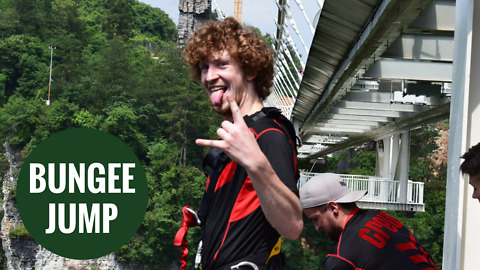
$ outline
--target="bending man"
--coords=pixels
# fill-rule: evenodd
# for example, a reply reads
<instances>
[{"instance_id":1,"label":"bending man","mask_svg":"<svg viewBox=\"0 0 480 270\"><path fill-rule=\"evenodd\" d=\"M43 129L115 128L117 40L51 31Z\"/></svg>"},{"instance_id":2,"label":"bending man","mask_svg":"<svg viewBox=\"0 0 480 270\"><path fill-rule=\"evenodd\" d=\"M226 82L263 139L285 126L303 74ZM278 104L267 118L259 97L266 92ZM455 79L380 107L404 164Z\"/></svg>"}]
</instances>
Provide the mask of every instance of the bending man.
<instances>
[{"instance_id":1,"label":"bending man","mask_svg":"<svg viewBox=\"0 0 480 270\"><path fill-rule=\"evenodd\" d=\"M335 269L350 270L360 269L379 270L418 270L423 269L433 270L437 269L431 257L422 247L415 238L401 222L382 211L362 210L356 206L355 202L361 199L368 191L350 191L339 175L327 173L317 175L309 180L300 190L300 202L306 216L312 220L317 230L323 229L329 238L336 242L327 256L325 263L325 270Z\"/></svg>"}]
</instances>

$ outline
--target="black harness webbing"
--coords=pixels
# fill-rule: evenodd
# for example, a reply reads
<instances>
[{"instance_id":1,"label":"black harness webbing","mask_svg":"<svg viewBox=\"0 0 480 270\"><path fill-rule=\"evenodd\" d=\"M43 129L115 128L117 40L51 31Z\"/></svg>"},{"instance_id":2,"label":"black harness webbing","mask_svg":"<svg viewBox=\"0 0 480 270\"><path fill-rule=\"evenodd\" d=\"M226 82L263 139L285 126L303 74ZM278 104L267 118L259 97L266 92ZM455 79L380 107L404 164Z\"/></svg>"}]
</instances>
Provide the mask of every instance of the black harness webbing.
<instances>
[{"instance_id":1,"label":"black harness webbing","mask_svg":"<svg viewBox=\"0 0 480 270\"><path fill-rule=\"evenodd\" d=\"M203 162L203 169L205 170L207 165L211 168L208 187L202 199L200 207L198 214L203 225L204 225L208 215L210 206L214 193L216 185L220 175L224 168L230 161L227 155L221 150L217 148L212 148L204 159Z\"/></svg>"}]
</instances>

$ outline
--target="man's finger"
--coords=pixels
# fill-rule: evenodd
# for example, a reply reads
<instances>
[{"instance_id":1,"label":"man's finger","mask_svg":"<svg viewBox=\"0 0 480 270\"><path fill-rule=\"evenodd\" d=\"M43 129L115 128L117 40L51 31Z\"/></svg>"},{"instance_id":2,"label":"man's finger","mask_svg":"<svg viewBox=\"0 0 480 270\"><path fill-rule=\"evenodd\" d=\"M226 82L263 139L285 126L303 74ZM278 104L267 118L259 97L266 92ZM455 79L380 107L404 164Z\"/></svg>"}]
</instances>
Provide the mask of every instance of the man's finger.
<instances>
[{"instance_id":1,"label":"man's finger","mask_svg":"<svg viewBox=\"0 0 480 270\"><path fill-rule=\"evenodd\" d=\"M196 139L195 143L200 146L207 147L213 147L217 148L222 149L225 147L224 144L224 142L220 140L214 140L200 139Z\"/></svg>"},{"instance_id":2,"label":"man's finger","mask_svg":"<svg viewBox=\"0 0 480 270\"><path fill-rule=\"evenodd\" d=\"M235 124L229 121L223 121L221 124L221 128L227 131L233 128L234 125ZM218 135L218 130L217 133Z\"/></svg>"},{"instance_id":3,"label":"man's finger","mask_svg":"<svg viewBox=\"0 0 480 270\"><path fill-rule=\"evenodd\" d=\"M234 124L235 123L244 123L243 116L234 98L230 95L228 95L227 97L227 101L229 102L229 104L232 114Z\"/></svg>"}]
</instances>

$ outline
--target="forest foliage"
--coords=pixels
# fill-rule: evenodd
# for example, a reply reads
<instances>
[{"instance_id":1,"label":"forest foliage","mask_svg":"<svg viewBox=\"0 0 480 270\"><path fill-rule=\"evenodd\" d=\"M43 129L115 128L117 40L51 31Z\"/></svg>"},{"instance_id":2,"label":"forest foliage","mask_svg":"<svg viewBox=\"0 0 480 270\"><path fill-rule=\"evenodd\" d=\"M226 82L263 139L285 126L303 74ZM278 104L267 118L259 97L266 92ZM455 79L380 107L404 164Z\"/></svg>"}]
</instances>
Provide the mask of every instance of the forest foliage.
<instances>
[{"instance_id":1,"label":"forest foliage","mask_svg":"<svg viewBox=\"0 0 480 270\"><path fill-rule=\"evenodd\" d=\"M202 195L206 179L200 168L205 149L195 146L194 139L201 137L213 138L215 127L219 125L219 118L212 111L201 86L191 80L176 43L177 30L175 25L165 12L134 0L0 0L0 133L2 140L20 151L23 160L43 140L56 132L70 128L85 127L103 130L118 137L131 147L144 165L149 185L148 209L143 223L135 236L125 245L117 251L118 258L128 263L149 265L151 269L179 260L178 250L173 247L173 239L182 217L181 210L184 204L197 208ZM50 105L45 104L49 94L49 74L51 47L53 48L53 64L50 97ZM2 171L8 166L4 155L0 155Z\"/></svg>"},{"instance_id":2,"label":"forest foliage","mask_svg":"<svg viewBox=\"0 0 480 270\"><path fill-rule=\"evenodd\" d=\"M56 132L71 128L84 127L100 129L118 137L131 147L144 165L149 188L149 197L147 211L143 222L135 236L117 251L118 258L126 263L148 266L151 270L179 261L179 250L173 247L173 239L182 219L182 206L188 205L197 210L203 194L206 179L200 163L206 150L193 144L195 138L213 138L220 119L213 113L200 85L189 78L188 70L181 57L181 51L176 44L177 28L164 11L133 0L0 0L0 134L2 141L19 150L23 160L43 140ZM422 141L435 139L435 127L418 130L418 141L411 139L416 149L425 151L412 154L411 177L426 179L425 198L427 211L423 213L399 213L395 214L410 228L434 257L437 263L441 261L442 247L445 181L443 172L433 176L428 157L436 147ZM311 222L305 219L305 228L299 241L285 241L283 248L286 255L287 269L323 269L323 261L332 244L324 234L315 231ZM371 151L355 155L355 170L346 173L371 174L375 164ZM189 233L190 255L195 253L198 228ZM336 171L333 165L340 161L339 157L331 157L323 171ZM4 155L4 149L0 147L0 168L3 172L8 164ZM51 88L49 92L49 71L51 53L53 57ZM46 100L50 96L51 104L47 105Z\"/></svg>"}]
</instances>

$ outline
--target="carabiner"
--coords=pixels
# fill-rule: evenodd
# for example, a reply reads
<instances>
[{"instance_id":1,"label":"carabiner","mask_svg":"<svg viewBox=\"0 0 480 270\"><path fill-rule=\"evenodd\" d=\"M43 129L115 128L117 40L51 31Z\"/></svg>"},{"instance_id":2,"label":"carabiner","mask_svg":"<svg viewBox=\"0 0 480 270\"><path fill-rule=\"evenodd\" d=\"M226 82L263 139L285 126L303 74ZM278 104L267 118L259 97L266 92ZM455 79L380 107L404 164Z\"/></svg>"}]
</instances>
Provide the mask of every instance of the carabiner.
<instances>
[{"instance_id":1,"label":"carabiner","mask_svg":"<svg viewBox=\"0 0 480 270\"><path fill-rule=\"evenodd\" d=\"M245 266L249 266L253 268L255 270L259 270L259 269L256 264L253 263L248 261L245 261L241 262L237 264L230 267L230 269L240 269L240 267Z\"/></svg>"},{"instance_id":2,"label":"carabiner","mask_svg":"<svg viewBox=\"0 0 480 270\"><path fill-rule=\"evenodd\" d=\"M200 226L201 225L201 221L196 212L190 208L188 207L187 206L186 210L191 213L194 217L195 218L195 222Z\"/></svg>"}]
</instances>

